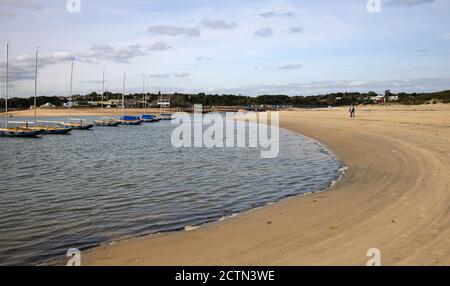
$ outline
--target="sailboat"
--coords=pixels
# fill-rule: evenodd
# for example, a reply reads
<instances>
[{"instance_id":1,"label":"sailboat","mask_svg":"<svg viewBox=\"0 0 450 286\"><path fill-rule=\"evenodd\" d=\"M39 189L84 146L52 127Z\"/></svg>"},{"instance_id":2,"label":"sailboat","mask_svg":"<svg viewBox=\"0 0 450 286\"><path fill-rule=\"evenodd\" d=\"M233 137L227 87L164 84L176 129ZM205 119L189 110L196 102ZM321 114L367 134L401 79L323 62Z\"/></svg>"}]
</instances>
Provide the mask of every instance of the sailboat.
<instances>
[{"instance_id":1,"label":"sailboat","mask_svg":"<svg viewBox=\"0 0 450 286\"><path fill-rule=\"evenodd\" d=\"M35 71L35 75L34 108L34 119L33 126L28 126L28 122L27 124L27 128L41 132L41 134L50 135L65 135L71 132L72 130L71 128L67 128L54 126L38 126L37 115L37 86L38 64L38 47L36 50Z\"/></svg>"},{"instance_id":2,"label":"sailboat","mask_svg":"<svg viewBox=\"0 0 450 286\"><path fill-rule=\"evenodd\" d=\"M8 125L8 107L9 85L9 43L7 43L6 50L6 65L5 88L5 127L0 129L0 137L35 137L41 133L41 131L34 130L27 128L20 127L10 128Z\"/></svg>"},{"instance_id":3,"label":"sailboat","mask_svg":"<svg viewBox=\"0 0 450 286\"><path fill-rule=\"evenodd\" d=\"M143 122L142 121L138 116L125 116L125 88L126 74L124 71L123 78L123 84L122 103L122 115L120 119L120 123L123 125L139 125Z\"/></svg>"},{"instance_id":4,"label":"sailboat","mask_svg":"<svg viewBox=\"0 0 450 286\"><path fill-rule=\"evenodd\" d=\"M147 102L146 83L146 77L147 76L143 75L143 85L144 103L144 111L142 115L141 116L142 121L145 123L151 123L160 121L160 118L155 115L150 114L146 114L147 108Z\"/></svg>"},{"instance_id":5,"label":"sailboat","mask_svg":"<svg viewBox=\"0 0 450 286\"><path fill-rule=\"evenodd\" d=\"M95 126L106 127L115 127L117 126L122 122L109 118L108 119L103 116L103 107L105 88L105 69L103 69L102 89L102 93L101 102L102 100L101 109L101 119L99 120L95 120L94 123Z\"/></svg>"},{"instance_id":6,"label":"sailboat","mask_svg":"<svg viewBox=\"0 0 450 286\"><path fill-rule=\"evenodd\" d=\"M69 122L64 122L60 123L65 127L70 128L73 130L88 130L90 129L95 125L91 124L85 124L85 120L81 119L77 119L71 118L72 97L73 87L73 76L74 60L72 60L71 67L70 89L69 101L68 106L69 118ZM75 122L71 122L74 121L79 121L79 123Z\"/></svg>"}]
</instances>

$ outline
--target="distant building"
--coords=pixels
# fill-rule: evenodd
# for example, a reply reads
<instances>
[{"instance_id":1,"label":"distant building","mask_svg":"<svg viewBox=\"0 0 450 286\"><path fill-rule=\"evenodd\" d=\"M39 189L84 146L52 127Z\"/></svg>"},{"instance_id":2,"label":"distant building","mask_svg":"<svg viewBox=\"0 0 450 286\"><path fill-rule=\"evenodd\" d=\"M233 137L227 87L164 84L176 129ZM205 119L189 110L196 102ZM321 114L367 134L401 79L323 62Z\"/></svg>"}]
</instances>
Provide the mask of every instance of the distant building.
<instances>
[{"instance_id":1,"label":"distant building","mask_svg":"<svg viewBox=\"0 0 450 286\"><path fill-rule=\"evenodd\" d=\"M158 99L157 105L161 108L170 108L171 106L171 100L169 99L160 99L159 101Z\"/></svg>"}]
</instances>

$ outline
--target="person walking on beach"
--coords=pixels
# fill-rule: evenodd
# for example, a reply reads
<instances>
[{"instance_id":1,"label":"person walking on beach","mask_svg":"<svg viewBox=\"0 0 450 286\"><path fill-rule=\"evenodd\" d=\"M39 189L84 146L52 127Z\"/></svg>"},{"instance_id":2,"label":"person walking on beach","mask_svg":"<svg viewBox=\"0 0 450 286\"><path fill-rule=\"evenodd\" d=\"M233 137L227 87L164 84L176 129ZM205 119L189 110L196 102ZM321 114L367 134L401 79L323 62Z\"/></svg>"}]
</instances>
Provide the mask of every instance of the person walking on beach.
<instances>
[{"instance_id":1,"label":"person walking on beach","mask_svg":"<svg viewBox=\"0 0 450 286\"><path fill-rule=\"evenodd\" d=\"M350 117L356 117L356 113L355 115L356 110L354 106L353 105L351 106L350 107L349 109Z\"/></svg>"}]
</instances>

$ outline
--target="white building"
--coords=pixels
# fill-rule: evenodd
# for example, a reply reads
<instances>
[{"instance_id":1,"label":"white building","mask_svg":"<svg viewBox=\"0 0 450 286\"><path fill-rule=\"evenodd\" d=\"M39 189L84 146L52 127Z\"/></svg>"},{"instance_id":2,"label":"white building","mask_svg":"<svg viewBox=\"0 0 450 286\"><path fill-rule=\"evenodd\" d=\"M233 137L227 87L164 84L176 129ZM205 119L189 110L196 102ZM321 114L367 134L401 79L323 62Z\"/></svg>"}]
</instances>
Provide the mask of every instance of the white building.
<instances>
[{"instance_id":1,"label":"white building","mask_svg":"<svg viewBox=\"0 0 450 286\"><path fill-rule=\"evenodd\" d=\"M171 104L171 100L169 99L159 99L157 105L161 108L170 108Z\"/></svg>"}]
</instances>

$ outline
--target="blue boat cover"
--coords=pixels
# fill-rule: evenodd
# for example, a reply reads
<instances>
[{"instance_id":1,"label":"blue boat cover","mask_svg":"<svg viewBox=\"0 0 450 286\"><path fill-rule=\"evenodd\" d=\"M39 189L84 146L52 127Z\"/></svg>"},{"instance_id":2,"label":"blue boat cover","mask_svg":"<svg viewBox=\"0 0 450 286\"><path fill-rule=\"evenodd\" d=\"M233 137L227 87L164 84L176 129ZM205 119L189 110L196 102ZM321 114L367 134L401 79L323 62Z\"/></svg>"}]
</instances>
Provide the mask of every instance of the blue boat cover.
<instances>
[{"instance_id":1,"label":"blue boat cover","mask_svg":"<svg viewBox=\"0 0 450 286\"><path fill-rule=\"evenodd\" d=\"M139 120L141 119L137 116L124 116L120 118L122 119L120 120L131 121Z\"/></svg>"},{"instance_id":2,"label":"blue boat cover","mask_svg":"<svg viewBox=\"0 0 450 286\"><path fill-rule=\"evenodd\" d=\"M156 117L157 116L151 115L142 115L142 119L155 119Z\"/></svg>"}]
</instances>

